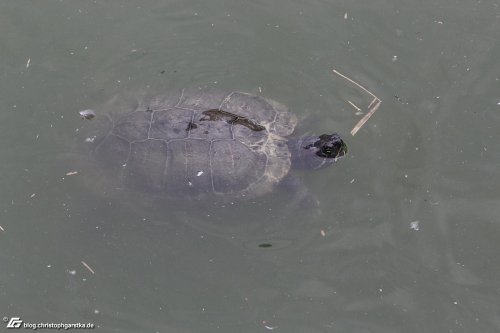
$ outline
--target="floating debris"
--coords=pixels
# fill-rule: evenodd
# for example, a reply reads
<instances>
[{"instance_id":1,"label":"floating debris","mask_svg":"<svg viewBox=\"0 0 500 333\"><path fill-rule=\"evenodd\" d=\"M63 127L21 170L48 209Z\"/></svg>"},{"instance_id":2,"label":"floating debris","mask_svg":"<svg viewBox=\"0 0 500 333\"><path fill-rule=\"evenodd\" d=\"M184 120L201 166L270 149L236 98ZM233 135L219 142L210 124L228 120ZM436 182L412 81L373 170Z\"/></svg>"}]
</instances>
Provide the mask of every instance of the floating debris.
<instances>
[{"instance_id":1,"label":"floating debris","mask_svg":"<svg viewBox=\"0 0 500 333\"><path fill-rule=\"evenodd\" d=\"M96 137L97 136L92 136L94 137L87 137L85 140L85 142L92 143L95 141Z\"/></svg>"},{"instance_id":2,"label":"floating debris","mask_svg":"<svg viewBox=\"0 0 500 333\"><path fill-rule=\"evenodd\" d=\"M36 193L34 193L30 195L30 198L32 198L36 196Z\"/></svg>"},{"instance_id":3,"label":"floating debris","mask_svg":"<svg viewBox=\"0 0 500 333\"><path fill-rule=\"evenodd\" d=\"M135 48L130 50L130 54L147 55L148 53L149 52L143 49L139 48L137 49Z\"/></svg>"},{"instance_id":4,"label":"floating debris","mask_svg":"<svg viewBox=\"0 0 500 333\"><path fill-rule=\"evenodd\" d=\"M80 111L79 112L79 113L82 119L85 120L90 120L94 118L96 116L94 111L89 109L84 110Z\"/></svg>"},{"instance_id":5,"label":"floating debris","mask_svg":"<svg viewBox=\"0 0 500 333\"><path fill-rule=\"evenodd\" d=\"M326 236L326 232L324 230L320 230L321 236L325 237Z\"/></svg>"},{"instance_id":6,"label":"floating debris","mask_svg":"<svg viewBox=\"0 0 500 333\"><path fill-rule=\"evenodd\" d=\"M358 83L334 69L332 71L339 76L350 82L367 93L373 97L373 99L369 105L368 104L368 108L369 112L355 125L351 131L351 135L354 136L359 130L368 120L374 113L379 107L382 101L375 95L370 91L360 84Z\"/></svg>"},{"instance_id":7,"label":"floating debris","mask_svg":"<svg viewBox=\"0 0 500 333\"><path fill-rule=\"evenodd\" d=\"M72 172L68 172L67 171L66 176L70 176L78 174L78 172L76 171L70 171Z\"/></svg>"},{"instance_id":8,"label":"floating debris","mask_svg":"<svg viewBox=\"0 0 500 333\"><path fill-rule=\"evenodd\" d=\"M357 106L352 102L348 100L347 102L352 106L358 111L362 111L360 110L362 109Z\"/></svg>"},{"instance_id":9,"label":"floating debris","mask_svg":"<svg viewBox=\"0 0 500 333\"><path fill-rule=\"evenodd\" d=\"M201 176L201 174L202 176L204 172L202 171L200 171L197 173L197 177Z\"/></svg>"},{"instance_id":10,"label":"floating debris","mask_svg":"<svg viewBox=\"0 0 500 333\"><path fill-rule=\"evenodd\" d=\"M354 136L359 130L369 119L375 112L378 108L380 106L381 102L379 99L376 103L366 115L355 125L351 131L351 135ZM371 105L373 102L372 100L372 102Z\"/></svg>"},{"instance_id":11,"label":"floating debris","mask_svg":"<svg viewBox=\"0 0 500 333\"><path fill-rule=\"evenodd\" d=\"M31 59L30 58L27 60L26 67L27 68L29 68Z\"/></svg>"},{"instance_id":12,"label":"floating debris","mask_svg":"<svg viewBox=\"0 0 500 333\"><path fill-rule=\"evenodd\" d=\"M95 274L94 270L85 262L83 261L81 261L82 265L86 268L93 274Z\"/></svg>"},{"instance_id":13,"label":"floating debris","mask_svg":"<svg viewBox=\"0 0 500 333\"><path fill-rule=\"evenodd\" d=\"M3 232L5 232L4 228L0 225L0 230Z\"/></svg>"},{"instance_id":14,"label":"floating debris","mask_svg":"<svg viewBox=\"0 0 500 333\"><path fill-rule=\"evenodd\" d=\"M410 223L410 229L417 231L419 231L420 227L419 229L419 225L420 221L417 220Z\"/></svg>"},{"instance_id":15,"label":"floating debris","mask_svg":"<svg viewBox=\"0 0 500 333\"><path fill-rule=\"evenodd\" d=\"M262 323L266 329L270 330L274 330L275 329L279 327L277 326L272 326L268 325L267 321L263 320Z\"/></svg>"}]
</instances>

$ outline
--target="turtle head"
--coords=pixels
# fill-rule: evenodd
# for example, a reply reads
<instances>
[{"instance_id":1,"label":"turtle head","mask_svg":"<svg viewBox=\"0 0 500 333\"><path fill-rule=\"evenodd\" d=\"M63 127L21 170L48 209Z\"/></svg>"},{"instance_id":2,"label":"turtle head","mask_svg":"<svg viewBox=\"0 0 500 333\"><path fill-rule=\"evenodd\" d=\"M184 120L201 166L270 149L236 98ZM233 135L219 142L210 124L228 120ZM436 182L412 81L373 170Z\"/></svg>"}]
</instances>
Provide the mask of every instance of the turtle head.
<instances>
[{"instance_id":1,"label":"turtle head","mask_svg":"<svg viewBox=\"0 0 500 333\"><path fill-rule=\"evenodd\" d=\"M337 133L330 134L323 134L319 136L303 136L297 139L289 141L289 147L292 154L293 165L305 168L319 169L334 164L339 159L347 154L347 146L345 143Z\"/></svg>"}]
</instances>

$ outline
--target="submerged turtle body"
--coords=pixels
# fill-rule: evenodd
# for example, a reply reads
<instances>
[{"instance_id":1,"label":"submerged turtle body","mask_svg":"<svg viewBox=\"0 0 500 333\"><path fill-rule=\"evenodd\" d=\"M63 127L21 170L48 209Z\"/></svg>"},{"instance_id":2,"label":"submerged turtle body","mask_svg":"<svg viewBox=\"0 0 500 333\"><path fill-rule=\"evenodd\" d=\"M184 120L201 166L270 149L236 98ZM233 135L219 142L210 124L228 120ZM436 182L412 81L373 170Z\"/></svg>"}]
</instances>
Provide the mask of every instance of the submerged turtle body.
<instances>
[{"instance_id":1,"label":"submerged turtle body","mask_svg":"<svg viewBox=\"0 0 500 333\"><path fill-rule=\"evenodd\" d=\"M117 117L109 117L110 123L109 131L99 140L95 141L94 153L102 161L111 166L119 176L124 187L150 192L182 196L197 196L209 193L234 197L254 197L271 191L275 185L287 175L291 166L291 156L286 137L292 133L297 123L296 117L288 111L285 106L273 101L257 96L239 92L232 92L224 95L198 93L194 95L181 94L179 98L158 98L127 113L122 113Z\"/></svg>"},{"instance_id":2,"label":"submerged turtle body","mask_svg":"<svg viewBox=\"0 0 500 333\"><path fill-rule=\"evenodd\" d=\"M132 110L115 110L108 115L100 118L99 124L107 123L106 128L85 141L91 142L93 155L106 166L103 170L117 188L126 188L143 192L180 197L201 197L209 194L231 198L259 196L271 191L289 172L292 165L316 169L332 164L347 153L347 147L338 134L311 136L288 138L294 131L298 119L282 104L259 96L240 92L221 94L199 92L187 94L182 91L175 97L156 98Z\"/></svg>"}]
</instances>

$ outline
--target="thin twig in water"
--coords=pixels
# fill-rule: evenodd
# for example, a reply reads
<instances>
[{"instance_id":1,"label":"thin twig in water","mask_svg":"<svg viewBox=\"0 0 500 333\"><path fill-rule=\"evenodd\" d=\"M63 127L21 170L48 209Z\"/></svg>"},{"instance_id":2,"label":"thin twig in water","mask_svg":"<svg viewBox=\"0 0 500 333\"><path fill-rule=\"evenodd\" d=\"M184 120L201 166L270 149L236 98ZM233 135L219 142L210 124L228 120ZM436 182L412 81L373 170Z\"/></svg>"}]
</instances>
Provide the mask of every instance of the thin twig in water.
<instances>
[{"instance_id":1,"label":"thin twig in water","mask_svg":"<svg viewBox=\"0 0 500 333\"><path fill-rule=\"evenodd\" d=\"M93 274L95 274L94 270L86 263L83 261L81 261L82 265L86 268Z\"/></svg>"},{"instance_id":2,"label":"thin twig in water","mask_svg":"<svg viewBox=\"0 0 500 333\"><path fill-rule=\"evenodd\" d=\"M343 78L347 80L360 88L375 98L379 99L378 98L378 97L371 92L360 84L351 79L337 71L338 70L333 69L333 72Z\"/></svg>"},{"instance_id":3,"label":"thin twig in water","mask_svg":"<svg viewBox=\"0 0 500 333\"><path fill-rule=\"evenodd\" d=\"M348 100L347 102L352 106L358 111L361 111L361 108L357 107L354 103Z\"/></svg>"},{"instance_id":4,"label":"thin twig in water","mask_svg":"<svg viewBox=\"0 0 500 333\"><path fill-rule=\"evenodd\" d=\"M382 101L375 95L363 86L346 76L337 71L338 70L332 69L333 73L334 73L355 85L373 97L373 99L368 106L369 112L360 120L358 122L351 131L351 135L354 136L358 131L368 120L375 112L379 107ZM357 108L352 102L348 101L352 105Z\"/></svg>"},{"instance_id":5,"label":"thin twig in water","mask_svg":"<svg viewBox=\"0 0 500 333\"><path fill-rule=\"evenodd\" d=\"M378 101L380 100L378 98L374 98L368 106L367 108L369 109Z\"/></svg>"},{"instance_id":6,"label":"thin twig in water","mask_svg":"<svg viewBox=\"0 0 500 333\"><path fill-rule=\"evenodd\" d=\"M378 101L368 113L359 121L358 122L351 131L351 135L354 136L358 131L368 120L375 112L378 108L380 106L381 102L379 99Z\"/></svg>"}]
</instances>

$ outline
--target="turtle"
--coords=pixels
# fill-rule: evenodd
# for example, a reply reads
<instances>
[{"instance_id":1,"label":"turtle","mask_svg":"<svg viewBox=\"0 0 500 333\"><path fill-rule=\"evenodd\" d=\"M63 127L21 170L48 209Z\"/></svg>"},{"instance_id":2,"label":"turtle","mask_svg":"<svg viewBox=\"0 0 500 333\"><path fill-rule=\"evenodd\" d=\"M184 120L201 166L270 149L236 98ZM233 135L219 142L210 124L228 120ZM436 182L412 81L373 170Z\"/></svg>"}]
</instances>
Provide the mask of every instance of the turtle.
<instances>
[{"instance_id":1,"label":"turtle","mask_svg":"<svg viewBox=\"0 0 500 333\"><path fill-rule=\"evenodd\" d=\"M337 132L332 134L292 136L298 121L285 105L262 96L249 93L234 91L222 93L199 91L188 93L184 89L175 96L168 95L152 98L129 110L119 110L99 118L106 123L105 129L95 137L86 139L92 146L92 154L112 171L112 175L119 178L119 182L124 188L177 197L203 197L209 195L231 198L254 198L272 191L289 173L292 167L319 169L333 164L347 154L347 146Z\"/></svg>"}]
</instances>

